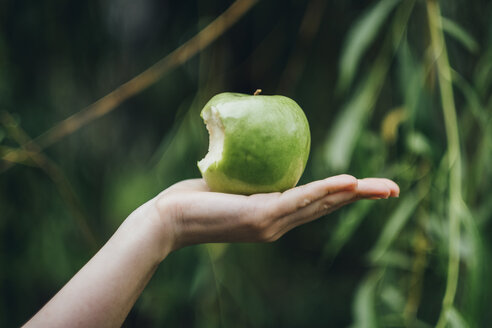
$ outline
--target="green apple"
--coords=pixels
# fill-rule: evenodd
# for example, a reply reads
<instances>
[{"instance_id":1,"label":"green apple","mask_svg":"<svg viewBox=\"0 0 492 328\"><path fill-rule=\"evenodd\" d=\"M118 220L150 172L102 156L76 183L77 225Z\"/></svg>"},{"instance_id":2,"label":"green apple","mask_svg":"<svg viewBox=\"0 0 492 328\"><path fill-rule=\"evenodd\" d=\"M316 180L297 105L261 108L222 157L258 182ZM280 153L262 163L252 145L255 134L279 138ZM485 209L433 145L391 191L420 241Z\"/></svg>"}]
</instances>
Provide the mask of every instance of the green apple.
<instances>
[{"instance_id":1,"label":"green apple","mask_svg":"<svg viewBox=\"0 0 492 328\"><path fill-rule=\"evenodd\" d=\"M205 123L210 136L209 153L197 164L209 188L213 191L249 195L247 194L283 191L295 186L299 180L304 170L308 159L310 147L310 134L309 125L304 113L297 103L291 99L283 96L272 96L258 95L260 89L253 95L234 93L221 93L211 98L200 113Z\"/></svg>"}]
</instances>

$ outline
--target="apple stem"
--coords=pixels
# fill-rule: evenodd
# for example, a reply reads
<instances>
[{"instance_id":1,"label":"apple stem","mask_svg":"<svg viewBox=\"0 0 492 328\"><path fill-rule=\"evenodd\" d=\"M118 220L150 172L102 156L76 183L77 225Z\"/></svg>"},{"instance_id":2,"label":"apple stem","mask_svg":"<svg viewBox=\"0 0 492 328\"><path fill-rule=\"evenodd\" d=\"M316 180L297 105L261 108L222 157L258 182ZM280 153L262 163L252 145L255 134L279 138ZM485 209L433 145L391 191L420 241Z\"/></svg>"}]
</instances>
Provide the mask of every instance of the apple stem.
<instances>
[{"instance_id":1,"label":"apple stem","mask_svg":"<svg viewBox=\"0 0 492 328\"><path fill-rule=\"evenodd\" d=\"M253 95L255 96L260 94L262 91L262 89L257 89L254 93Z\"/></svg>"}]
</instances>

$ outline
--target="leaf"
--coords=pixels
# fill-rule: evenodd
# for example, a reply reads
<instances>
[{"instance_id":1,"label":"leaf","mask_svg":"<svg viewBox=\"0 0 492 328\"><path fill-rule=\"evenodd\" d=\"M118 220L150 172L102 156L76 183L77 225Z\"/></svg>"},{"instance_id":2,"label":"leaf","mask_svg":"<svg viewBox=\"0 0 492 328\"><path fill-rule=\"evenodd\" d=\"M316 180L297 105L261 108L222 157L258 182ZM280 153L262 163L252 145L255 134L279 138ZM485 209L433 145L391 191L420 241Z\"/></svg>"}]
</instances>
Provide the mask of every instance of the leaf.
<instances>
[{"instance_id":1,"label":"leaf","mask_svg":"<svg viewBox=\"0 0 492 328\"><path fill-rule=\"evenodd\" d=\"M361 284L357 290L353 306L353 315L355 322L351 326L351 328L369 328L378 327L376 308L375 304L376 300L376 290L377 284L382 275L379 271L372 274L365 280Z\"/></svg>"},{"instance_id":2,"label":"leaf","mask_svg":"<svg viewBox=\"0 0 492 328\"><path fill-rule=\"evenodd\" d=\"M352 207L350 209L343 219L340 220L333 233L329 242L325 246L324 251L323 249L324 256L335 257L343 246L344 246L351 237L362 221L367 215L375 203L370 201L359 201Z\"/></svg>"},{"instance_id":3,"label":"leaf","mask_svg":"<svg viewBox=\"0 0 492 328\"><path fill-rule=\"evenodd\" d=\"M330 174L345 171L348 167L356 144L360 136L360 133L368 120L367 119L379 96L391 64L392 56L394 52L398 48L403 36L410 15L412 11L414 2L410 1L407 6L402 6L395 17L393 25L397 33L395 32L387 37L376 59L366 77L355 90L354 95L349 102L345 104L338 115L328 136L324 144L322 153L324 164L331 170Z\"/></svg>"},{"instance_id":4,"label":"leaf","mask_svg":"<svg viewBox=\"0 0 492 328\"><path fill-rule=\"evenodd\" d=\"M472 53L477 53L479 49L479 46L476 40L463 28L459 24L452 20L441 16L442 20L442 27L444 32L445 32L463 45L466 49Z\"/></svg>"},{"instance_id":5,"label":"leaf","mask_svg":"<svg viewBox=\"0 0 492 328\"><path fill-rule=\"evenodd\" d=\"M405 198L403 198L400 204L389 219L384 228L376 244L370 253L370 258L372 262L377 262L387 251L391 244L396 238L409 218L415 210L421 199L421 198L410 192Z\"/></svg>"},{"instance_id":6,"label":"leaf","mask_svg":"<svg viewBox=\"0 0 492 328\"><path fill-rule=\"evenodd\" d=\"M397 140L398 136L398 129L403 122L408 119L407 109L404 107L398 107L391 110L387 113L383 119L381 126L381 135L384 140L389 143L393 143Z\"/></svg>"},{"instance_id":7,"label":"leaf","mask_svg":"<svg viewBox=\"0 0 492 328\"><path fill-rule=\"evenodd\" d=\"M483 226L489 222L492 218L492 194L490 194L478 207L476 211L476 221L482 226Z\"/></svg>"},{"instance_id":8,"label":"leaf","mask_svg":"<svg viewBox=\"0 0 492 328\"><path fill-rule=\"evenodd\" d=\"M405 298L401 291L396 288L396 287L392 285L388 285L384 287L385 288L381 291L380 296L381 300L393 311L399 313L403 312L403 311L405 304Z\"/></svg>"},{"instance_id":9,"label":"leaf","mask_svg":"<svg viewBox=\"0 0 492 328\"><path fill-rule=\"evenodd\" d=\"M451 325L448 325L452 328L468 328L470 327L467 323L465 319L463 317L455 307L450 307L446 312L446 316L447 322Z\"/></svg>"},{"instance_id":10,"label":"leaf","mask_svg":"<svg viewBox=\"0 0 492 328\"><path fill-rule=\"evenodd\" d=\"M406 145L410 151L418 155L431 155L432 153L432 149L428 140L425 135L417 131L413 131L408 134L406 138Z\"/></svg>"},{"instance_id":11,"label":"leaf","mask_svg":"<svg viewBox=\"0 0 492 328\"><path fill-rule=\"evenodd\" d=\"M477 326L479 322L479 314L481 310L481 296L483 292L483 282L486 278L486 264L480 260L486 257L483 245L482 237L478 228L476 219L464 201L461 200L459 206L460 217L463 224L463 233L461 245L468 245L469 252L462 254L462 258L466 266L468 279L466 279L467 292L464 298L464 302L463 311L470 320L470 326Z\"/></svg>"},{"instance_id":12,"label":"leaf","mask_svg":"<svg viewBox=\"0 0 492 328\"><path fill-rule=\"evenodd\" d=\"M423 65L417 61L412 53L408 40L405 37L402 41L401 47L397 53L398 65L398 72L400 91L403 94L404 106L411 121L415 121L418 112L423 110L421 104L423 97L423 88L425 77Z\"/></svg>"},{"instance_id":13,"label":"leaf","mask_svg":"<svg viewBox=\"0 0 492 328\"><path fill-rule=\"evenodd\" d=\"M490 94L489 89L492 82L492 48L490 48L481 55L476 66L474 70L475 72L473 80L475 82L473 83L479 94L481 98L488 98L489 94Z\"/></svg>"},{"instance_id":14,"label":"leaf","mask_svg":"<svg viewBox=\"0 0 492 328\"><path fill-rule=\"evenodd\" d=\"M488 121L488 114L481 102L480 98L476 89L462 76L456 71L452 69L452 76L454 84L461 91L467 102L473 115L474 115L478 123L485 129Z\"/></svg>"},{"instance_id":15,"label":"leaf","mask_svg":"<svg viewBox=\"0 0 492 328\"><path fill-rule=\"evenodd\" d=\"M406 270L410 270L412 265L412 259L406 254L402 252L388 250L377 259L377 264L383 267L387 268L391 267L392 268L396 268Z\"/></svg>"},{"instance_id":16,"label":"leaf","mask_svg":"<svg viewBox=\"0 0 492 328\"><path fill-rule=\"evenodd\" d=\"M340 57L339 78L337 89L343 91L347 89L351 84L362 56L376 37L383 24L391 11L401 0L381 0L367 11L361 17L353 26L349 32Z\"/></svg>"},{"instance_id":17,"label":"leaf","mask_svg":"<svg viewBox=\"0 0 492 328\"><path fill-rule=\"evenodd\" d=\"M386 69L379 66L374 66L370 74L361 84L355 93L355 95L341 110L333 125L324 145L323 156L323 160L328 167L333 171L340 172L344 171L348 168L354 148L362 130L367 121L367 118L379 94L380 88L384 80Z\"/></svg>"}]
</instances>

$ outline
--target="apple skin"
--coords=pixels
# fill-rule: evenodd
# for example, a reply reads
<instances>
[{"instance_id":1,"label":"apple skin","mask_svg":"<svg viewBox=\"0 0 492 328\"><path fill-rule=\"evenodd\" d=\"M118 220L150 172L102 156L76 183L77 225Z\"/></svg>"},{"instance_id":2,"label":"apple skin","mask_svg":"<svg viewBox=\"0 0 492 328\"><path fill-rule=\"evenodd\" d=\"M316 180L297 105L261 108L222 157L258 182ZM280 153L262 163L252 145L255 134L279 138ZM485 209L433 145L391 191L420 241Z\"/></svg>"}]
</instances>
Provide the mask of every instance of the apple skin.
<instances>
[{"instance_id":1,"label":"apple skin","mask_svg":"<svg viewBox=\"0 0 492 328\"><path fill-rule=\"evenodd\" d=\"M280 192L293 187L297 184L305 168L309 155L311 138L308 121L304 113L297 103L291 99L283 96L250 95L235 93L222 93L213 97L204 107L201 113L202 118L213 109L223 126L224 136L222 159L210 165L202 174L211 191L250 195L255 193Z\"/></svg>"}]
</instances>

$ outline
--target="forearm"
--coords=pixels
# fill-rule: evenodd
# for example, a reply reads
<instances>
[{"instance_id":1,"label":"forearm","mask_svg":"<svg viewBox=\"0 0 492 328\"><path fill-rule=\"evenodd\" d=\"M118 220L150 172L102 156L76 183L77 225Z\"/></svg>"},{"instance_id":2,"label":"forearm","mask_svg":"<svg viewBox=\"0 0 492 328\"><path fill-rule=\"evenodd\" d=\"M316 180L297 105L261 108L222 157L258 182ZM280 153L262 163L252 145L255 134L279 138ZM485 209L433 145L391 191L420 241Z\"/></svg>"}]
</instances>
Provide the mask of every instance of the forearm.
<instances>
[{"instance_id":1,"label":"forearm","mask_svg":"<svg viewBox=\"0 0 492 328\"><path fill-rule=\"evenodd\" d=\"M357 179L351 176L341 175L314 182L280 193L261 194L246 196L210 192L204 181L200 179L183 181L171 187L130 215L106 244L66 285L59 293L28 322L25 326L72 327L116 327L120 326L157 267L170 251L193 244L217 242L267 242L274 241L291 229L320 217L356 200L366 198L384 198L399 196L399 187L388 179Z\"/></svg>"},{"instance_id":2,"label":"forearm","mask_svg":"<svg viewBox=\"0 0 492 328\"><path fill-rule=\"evenodd\" d=\"M152 276L160 262L167 254L170 248L163 244L159 235L161 227L154 226L160 222L150 216L158 215L150 202L141 207L129 217L125 221L99 252L27 323L25 327L36 326L65 327L120 327L131 308Z\"/></svg>"}]
</instances>

